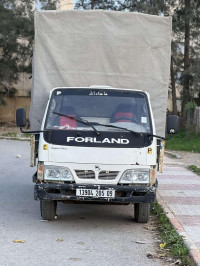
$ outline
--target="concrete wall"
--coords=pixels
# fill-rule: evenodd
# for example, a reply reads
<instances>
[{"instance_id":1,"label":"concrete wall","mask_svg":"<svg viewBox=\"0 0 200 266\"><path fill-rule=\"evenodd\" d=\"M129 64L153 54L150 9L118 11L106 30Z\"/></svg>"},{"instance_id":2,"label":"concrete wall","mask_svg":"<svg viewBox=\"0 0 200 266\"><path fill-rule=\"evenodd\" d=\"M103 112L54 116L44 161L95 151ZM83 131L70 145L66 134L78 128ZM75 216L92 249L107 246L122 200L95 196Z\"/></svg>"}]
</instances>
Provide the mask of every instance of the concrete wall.
<instances>
[{"instance_id":1,"label":"concrete wall","mask_svg":"<svg viewBox=\"0 0 200 266\"><path fill-rule=\"evenodd\" d=\"M32 79L30 78L31 74L27 74L21 73L18 81L14 86L17 90L17 92L16 96L26 96L30 97L31 93L31 85Z\"/></svg>"},{"instance_id":2,"label":"concrete wall","mask_svg":"<svg viewBox=\"0 0 200 266\"><path fill-rule=\"evenodd\" d=\"M4 106L0 106L0 123L11 123L15 124L16 120L16 109L22 107L24 107L26 110L27 114L27 118L29 117L30 103L30 97L26 96L21 96L23 97L16 97L12 98L8 97L4 97L4 101L5 100L7 104Z\"/></svg>"}]
</instances>

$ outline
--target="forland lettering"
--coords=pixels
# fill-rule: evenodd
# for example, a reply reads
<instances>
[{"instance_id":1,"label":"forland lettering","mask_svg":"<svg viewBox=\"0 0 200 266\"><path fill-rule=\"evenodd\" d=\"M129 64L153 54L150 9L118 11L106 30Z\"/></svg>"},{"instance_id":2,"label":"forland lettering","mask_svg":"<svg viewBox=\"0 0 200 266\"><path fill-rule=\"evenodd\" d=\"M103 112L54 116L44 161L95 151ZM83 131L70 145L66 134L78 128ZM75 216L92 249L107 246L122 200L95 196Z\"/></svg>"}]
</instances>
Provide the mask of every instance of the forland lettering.
<instances>
[{"instance_id":1,"label":"forland lettering","mask_svg":"<svg viewBox=\"0 0 200 266\"><path fill-rule=\"evenodd\" d=\"M97 138L89 137L67 137L67 142L73 142L71 141L75 142L73 141L80 143L84 142L86 143L90 142L91 143L102 143L115 144L113 143L122 144L129 144L129 140L127 139L123 139L119 138L117 139L113 138L109 139L110 138L105 138L102 140L97 140Z\"/></svg>"}]
</instances>

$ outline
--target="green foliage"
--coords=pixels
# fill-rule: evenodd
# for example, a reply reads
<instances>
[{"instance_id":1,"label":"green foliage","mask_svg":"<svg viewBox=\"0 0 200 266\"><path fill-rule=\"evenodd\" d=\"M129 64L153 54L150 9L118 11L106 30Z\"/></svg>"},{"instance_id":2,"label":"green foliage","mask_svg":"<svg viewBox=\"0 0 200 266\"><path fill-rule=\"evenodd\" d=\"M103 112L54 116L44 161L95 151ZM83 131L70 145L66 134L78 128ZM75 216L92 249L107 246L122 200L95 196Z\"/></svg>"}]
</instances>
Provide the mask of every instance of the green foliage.
<instances>
[{"instance_id":1,"label":"green foliage","mask_svg":"<svg viewBox=\"0 0 200 266\"><path fill-rule=\"evenodd\" d=\"M183 112L188 101L196 94L200 93L200 90L198 85L200 81L200 49L199 45L200 27L200 0L180 0L174 5L173 20L173 42L182 47L182 52L177 50L178 49L172 46L172 54L175 59L176 63L176 70L174 71L181 73L181 85L183 85L182 96L182 112Z\"/></svg>"},{"instance_id":2,"label":"green foliage","mask_svg":"<svg viewBox=\"0 0 200 266\"><path fill-rule=\"evenodd\" d=\"M187 168L190 170L194 172L199 175L200 175L200 168L194 165L191 165Z\"/></svg>"},{"instance_id":3,"label":"green foliage","mask_svg":"<svg viewBox=\"0 0 200 266\"><path fill-rule=\"evenodd\" d=\"M122 11L137 12L157 15L162 14L168 15L168 8L165 2L166 1L160 0L151 1L147 0L139 0L141 1L135 0L124 0L120 1L110 0L78 0L76 3L75 8L78 9L98 9L111 10Z\"/></svg>"},{"instance_id":4,"label":"green foliage","mask_svg":"<svg viewBox=\"0 0 200 266\"><path fill-rule=\"evenodd\" d=\"M160 14L168 15L168 8L165 1L161 0L152 1L146 0L139 0L141 1L135 0L129 0L127 1L121 1L121 7L118 9L122 10L127 9L131 12L137 12L149 14L156 15L162 15ZM126 9L125 7L126 5Z\"/></svg>"},{"instance_id":5,"label":"green foliage","mask_svg":"<svg viewBox=\"0 0 200 266\"><path fill-rule=\"evenodd\" d=\"M33 16L31 10L32 6L30 0L24 1L19 1L17 5L13 0L8 1L0 0L0 15L1 19L0 30L0 46L1 50L0 63L0 85L5 88L17 81L19 76L19 72L27 72L30 70L29 66L31 63L32 46L33 38Z\"/></svg>"},{"instance_id":6,"label":"green foliage","mask_svg":"<svg viewBox=\"0 0 200 266\"><path fill-rule=\"evenodd\" d=\"M191 100L192 101L187 102L187 104L185 106L184 111L187 112L194 112L194 111L196 107L197 106L195 102Z\"/></svg>"},{"instance_id":7,"label":"green foliage","mask_svg":"<svg viewBox=\"0 0 200 266\"><path fill-rule=\"evenodd\" d=\"M57 1L55 0L40 0L41 8L43 10L56 10L56 5Z\"/></svg>"},{"instance_id":8,"label":"green foliage","mask_svg":"<svg viewBox=\"0 0 200 266\"><path fill-rule=\"evenodd\" d=\"M76 2L75 9L82 9L87 10L92 9L96 9L113 10L117 10L117 1L113 0L79 0Z\"/></svg>"},{"instance_id":9,"label":"green foliage","mask_svg":"<svg viewBox=\"0 0 200 266\"><path fill-rule=\"evenodd\" d=\"M34 29L34 11L33 9L35 1L33 0L0 0L0 16L1 18L0 29L0 86L1 90L5 95L12 96L15 94L16 90L13 85L17 82L21 73L31 73L32 57L33 51ZM56 0L41 0L41 9L55 9L56 5ZM2 96L0 98L0 104L4 103Z\"/></svg>"},{"instance_id":10,"label":"green foliage","mask_svg":"<svg viewBox=\"0 0 200 266\"><path fill-rule=\"evenodd\" d=\"M5 105L5 101L2 95L6 95L12 97L16 94L16 89L13 85L17 82L19 78L19 74L23 72L27 73L31 73L31 59L33 40L33 16L31 11L32 7L31 1L27 0L18 1L17 3L13 0L0 0L0 15L1 19L0 28L0 48L1 52L0 57L0 86L1 90L0 105Z\"/></svg>"},{"instance_id":11,"label":"green foliage","mask_svg":"<svg viewBox=\"0 0 200 266\"><path fill-rule=\"evenodd\" d=\"M169 253L173 255L176 259L180 259L182 263L181 265L188 265L186 266L192 265L190 259L189 260L188 250L185 246L184 243L183 238L179 235L170 222L168 218L160 205L157 202L152 205L152 213L157 216L158 222L158 227L160 232L160 236L162 240L162 241L167 244L163 247L170 252Z\"/></svg>"},{"instance_id":12,"label":"green foliage","mask_svg":"<svg viewBox=\"0 0 200 266\"><path fill-rule=\"evenodd\" d=\"M180 130L178 134L174 135L171 139L166 142L166 149L176 150L185 151L195 152L200 153L200 134L195 133L194 131L184 130Z\"/></svg>"}]
</instances>

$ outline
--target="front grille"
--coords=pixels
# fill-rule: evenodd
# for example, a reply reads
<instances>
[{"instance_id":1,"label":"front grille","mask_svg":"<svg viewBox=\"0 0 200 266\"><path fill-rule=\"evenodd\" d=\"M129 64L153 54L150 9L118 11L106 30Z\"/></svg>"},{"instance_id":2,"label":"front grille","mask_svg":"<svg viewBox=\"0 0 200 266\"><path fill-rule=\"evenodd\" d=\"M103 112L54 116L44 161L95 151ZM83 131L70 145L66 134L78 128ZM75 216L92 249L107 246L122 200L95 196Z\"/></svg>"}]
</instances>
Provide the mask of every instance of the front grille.
<instances>
[{"instance_id":1,"label":"front grille","mask_svg":"<svg viewBox=\"0 0 200 266\"><path fill-rule=\"evenodd\" d=\"M117 176L119 172L117 171L101 171L99 174L98 178L100 179L98 180L114 180Z\"/></svg>"},{"instance_id":2,"label":"front grille","mask_svg":"<svg viewBox=\"0 0 200 266\"><path fill-rule=\"evenodd\" d=\"M95 179L95 172L91 170L75 170L76 174L78 177L78 178L83 179Z\"/></svg>"}]
</instances>

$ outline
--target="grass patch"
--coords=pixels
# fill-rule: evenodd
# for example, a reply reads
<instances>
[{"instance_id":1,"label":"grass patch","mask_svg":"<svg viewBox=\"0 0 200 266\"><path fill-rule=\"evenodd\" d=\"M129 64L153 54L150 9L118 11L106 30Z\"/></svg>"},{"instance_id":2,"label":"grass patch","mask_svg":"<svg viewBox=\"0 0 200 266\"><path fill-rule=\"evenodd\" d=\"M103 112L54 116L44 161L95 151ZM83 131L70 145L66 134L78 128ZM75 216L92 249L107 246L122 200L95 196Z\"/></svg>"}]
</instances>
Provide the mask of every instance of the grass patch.
<instances>
[{"instance_id":1,"label":"grass patch","mask_svg":"<svg viewBox=\"0 0 200 266\"><path fill-rule=\"evenodd\" d=\"M197 134L193 131L180 130L178 134L174 135L171 140L166 141L166 148L168 149L184 151L188 151L193 152L200 153L200 134Z\"/></svg>"},{"instance_id":2,"label":"grass patch","mask_svg":"<svg viewBox=\"0 0 200 266\"><path fill-rule=\"evenodd\" d=\"M200 168L194 165L191 165L187 168L190 170L194 172L199 175L200 175Z\"/></svg>"},{"instance_id":3,"label":"grass patch","mask_svg":"<svg viewBox=\"0 0 200 266\"><path fill-rule=\"evenodd\" d=\"M8 132L3 134L2 135L2 136L11 137L18 139L16 138L20 137L25 138L30 138L31 136L31 134L25 133L18 133Z\"/></svg>"},{"instance_id":4,"label":"grass patch","mask_svg":"<svg viewBox=\"0 0 200 266\"><path fill-rule=\"evenodd\" d=\"M188 250L184 244L183 238L178 234L170 222L168 218L160 205L157 202L152 204L152 214L153 214L157 217L158 221L158 228L160 233L160 237L163 243L163 249L168 252L176 259L181 261L181 265L185 265L190 266L192 265L189 255L189 251Z\"/></svg>"},{"instance_id":5,"label":"grass patch","mask_svg":"<svg viewBox=\"0 0 200 266\"><path fill-rule=\"evenodd\" d=\"M2 136L13 137L17 137L17 133L13 133L10 132L2 134Z\"/></svg>"}]
</instances>

